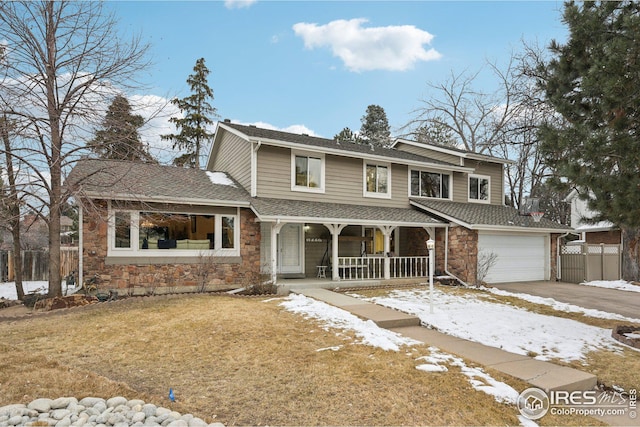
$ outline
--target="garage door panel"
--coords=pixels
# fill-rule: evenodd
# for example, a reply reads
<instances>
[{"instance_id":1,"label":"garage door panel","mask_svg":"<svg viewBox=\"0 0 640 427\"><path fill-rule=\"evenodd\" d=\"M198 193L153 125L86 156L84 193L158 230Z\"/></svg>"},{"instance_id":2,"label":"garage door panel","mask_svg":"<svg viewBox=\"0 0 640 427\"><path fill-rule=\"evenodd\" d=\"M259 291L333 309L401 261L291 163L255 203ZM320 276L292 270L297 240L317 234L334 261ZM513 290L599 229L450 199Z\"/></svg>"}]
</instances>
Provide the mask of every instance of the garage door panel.
<instances>
[{"instance_id":1,"label":"garage door panel","mask_svg":"<svg viewBox=\"0 0 640 427\"><path fill-rule=\"evenodd\" d=\"M487 253L493 253L497 255L496 264L492 266L484 280L489 283L511 282L537 280L544 280L546 259L545 240L544 236L532 236L489 234L480 234L478 246L480 251Z\"/></svg>"}]
</instances>

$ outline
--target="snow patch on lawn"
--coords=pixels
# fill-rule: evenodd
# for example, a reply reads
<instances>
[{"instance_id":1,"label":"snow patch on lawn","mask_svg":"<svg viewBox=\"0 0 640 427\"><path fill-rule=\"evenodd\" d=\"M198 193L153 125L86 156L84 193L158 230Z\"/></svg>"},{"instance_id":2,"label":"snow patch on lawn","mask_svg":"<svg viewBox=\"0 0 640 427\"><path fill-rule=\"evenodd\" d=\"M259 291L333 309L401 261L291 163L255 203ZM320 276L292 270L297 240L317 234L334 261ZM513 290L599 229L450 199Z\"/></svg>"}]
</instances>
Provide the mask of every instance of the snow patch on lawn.
<instances>
[{"instance_id":1,"label":"snow patch on lawn","mask_svg":"<svg viewBox=\"0 0 640 427\"><path fill-rule=\"evenodd\" d=\"M408 338L394 332L378 327L372 320L365 321L346 311L303 295L291 294L285 301L279 304L287 310L304 316L308 318L313 318L321 321L324 325L324 329L335 328L353 331L360 340L360 343L380 348L384 350L399 351L401 346L409 346L421 344L421 342Z\"/></svg>"},{"instance_id":2,"label":"snow patch on lawn","mask_svg":"<svg viewBox=\"0 0 640 427\"><path fill-rule=\"evenodd\" d=\"M617 314L594 309L590 309L566 303L560 302L552 298L548 298L521 293L515 293L495 288L483 288L487 291L495 295L515 297L525 300L532 303L550 306L551 307L556 310L566 312L581 313L589 317L624 321L625 322L640 323L640 319L636 318L632 318Z\"/></svg>"},{"instance_id":3,"label":"snow patch on lawn","mask_svg":"<svg viewBox=\"0 0 640 427\"><path fill-rule=\"evenodd\" d=\"M625 291L636 292L640 292L640 286L632 284L626 281L622 280L618 280L614 281L599 281L583 282L579 285L612 289Z\"/></svg>"},{"instance_id":4,"label":"snow patch on lawn","mask_svg":"<svg viewBox=\"0 0 640 427\"><path fill-rule=\"evenodd\" d=\"M447 365L460 367L463 374L468 377L469 382L475 390L481 391L494 397L497 402L511 404L516 404L519 394L518 392L506 383L496 380L479 367L470 367L460 358L444 352L435 347L429 347L430 355L421 357L415 360L429 362L416 366L416 369L428 372L444 372L448 370Z\"/></svg>"},{"instance_id":5,"label":"snow patch on lawn","mask_svg":"<svg viewBox=\"0 0 640 427\"><path fill-rule=\"evenodd\" d=\"M358 296L362 299L418 316L424 324L450 335L502 349L513 353L534 356L539 360L560 359L569 362L575 360L583 360L588 352L602 349L620 351L621 347L611 336L611 330L587 325L577 321L534 313L521 308L482 300L472 293L457 296L434 289L434 314L429 314L429 291L422 289L397 290L384 297L365 298Z\"/></svg>"},{"instance_id":6,"label":"snow patch on lawn","mask_svg":"<svg viewBox=\"0 0 640 427\"><path fill-rule=\"evenodd\" d=\"M48 291L48 281L23 281L23 289L25 294L31 293L36 291L41 294L46 294ZM13 300L17 300L17 295L15 287L15 282L5 282L0 284L0 298L3 298ZM63 287L64 290L64 284Z\"/></svg>"}]
</instances>

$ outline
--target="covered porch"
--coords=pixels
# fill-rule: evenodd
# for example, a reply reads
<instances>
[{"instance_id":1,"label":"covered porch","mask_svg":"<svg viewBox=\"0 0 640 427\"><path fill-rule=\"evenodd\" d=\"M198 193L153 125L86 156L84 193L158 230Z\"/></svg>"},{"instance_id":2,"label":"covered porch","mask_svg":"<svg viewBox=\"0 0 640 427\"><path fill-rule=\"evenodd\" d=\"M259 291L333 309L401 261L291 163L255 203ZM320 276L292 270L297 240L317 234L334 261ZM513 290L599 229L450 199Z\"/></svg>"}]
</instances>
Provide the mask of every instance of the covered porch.
<instances>
[{"instance_id":1,"label":"covered porch","mask_svg":"<svg viewBox=\"0 0 640 427\"><path fill-rule=\"evenodd\" d=\"M335 288L337 282L384 281L396 279L412 279L429 277L429 260L426 242L429 238L435 238L435 228L447 227L445 224L419 211L409 208L391 208L270 199L260 199L255 208L261 223L261 268L263 275L269 275L273 283L279 283L283 280L300 279L330 280Z\"/></svg>"}]
</instances>

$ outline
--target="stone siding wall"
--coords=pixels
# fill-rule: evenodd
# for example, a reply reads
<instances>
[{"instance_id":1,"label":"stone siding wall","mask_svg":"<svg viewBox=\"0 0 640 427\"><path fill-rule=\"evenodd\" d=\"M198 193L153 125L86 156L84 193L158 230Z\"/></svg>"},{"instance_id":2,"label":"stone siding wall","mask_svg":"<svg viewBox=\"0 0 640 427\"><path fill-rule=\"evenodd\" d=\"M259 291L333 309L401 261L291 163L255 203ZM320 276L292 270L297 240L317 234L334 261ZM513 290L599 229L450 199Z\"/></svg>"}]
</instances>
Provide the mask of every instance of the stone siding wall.
<instances>
[{"instance_id":1,"label":"stone siding wall","mask_svg":"<svg viewBox=\"0 0 640 427\"><path fill-rule=\"evenodd\" d=\"M145 256L141 261L132 256L129 262L122 262L122 257L118 263L110 262L107 257L107 236L108 230L106 202L93 203L91 210L84 212L83 225L83 273L85 281L97 274L101 278L100 288L117 290L122 293L179 292L198 290L205 286L207 290L226 289L257 283L260 279L260 226L255 220L255 215L248 209L240 209L240 257L226 257L220 258L195 255L182 260L179 256L169 261L159 262ZM167 257L172 256L168 250Z\"/></svg>"},{"instance_id":2,"label":"stone siding wall","mask_svg":"<svg viewBox=\"0 0 640 427\"><path fill-rule=\"evenodd\" d=\"M449 230L448 263L448 270L469 285L474 285L476 281L477 269L478 232L461 226L452 226ZM444 238L442 238L442 245L444 245Z\"/></svg>"}]
</instances>

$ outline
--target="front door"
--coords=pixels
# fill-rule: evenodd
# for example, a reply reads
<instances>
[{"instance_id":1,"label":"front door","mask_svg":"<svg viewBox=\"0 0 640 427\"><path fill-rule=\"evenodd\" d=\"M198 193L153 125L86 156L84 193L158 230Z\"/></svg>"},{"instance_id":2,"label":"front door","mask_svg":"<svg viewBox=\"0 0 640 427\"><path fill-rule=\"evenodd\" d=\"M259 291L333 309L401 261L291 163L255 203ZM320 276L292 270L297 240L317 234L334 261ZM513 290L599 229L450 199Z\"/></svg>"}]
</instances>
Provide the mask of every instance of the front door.
<instances>
[{"instance_id":1,"label":"front door","mask_svg":"<svg viewBox=\"0 0 640 427\"><path fill-rule=\"evenodd\" d=\"M303 267L303 229L302 224L285 224L279 233L278 246L279 260L278 258L279 273L284 274L301 274L304 272Z\"/></svg>"}]
</instances>

